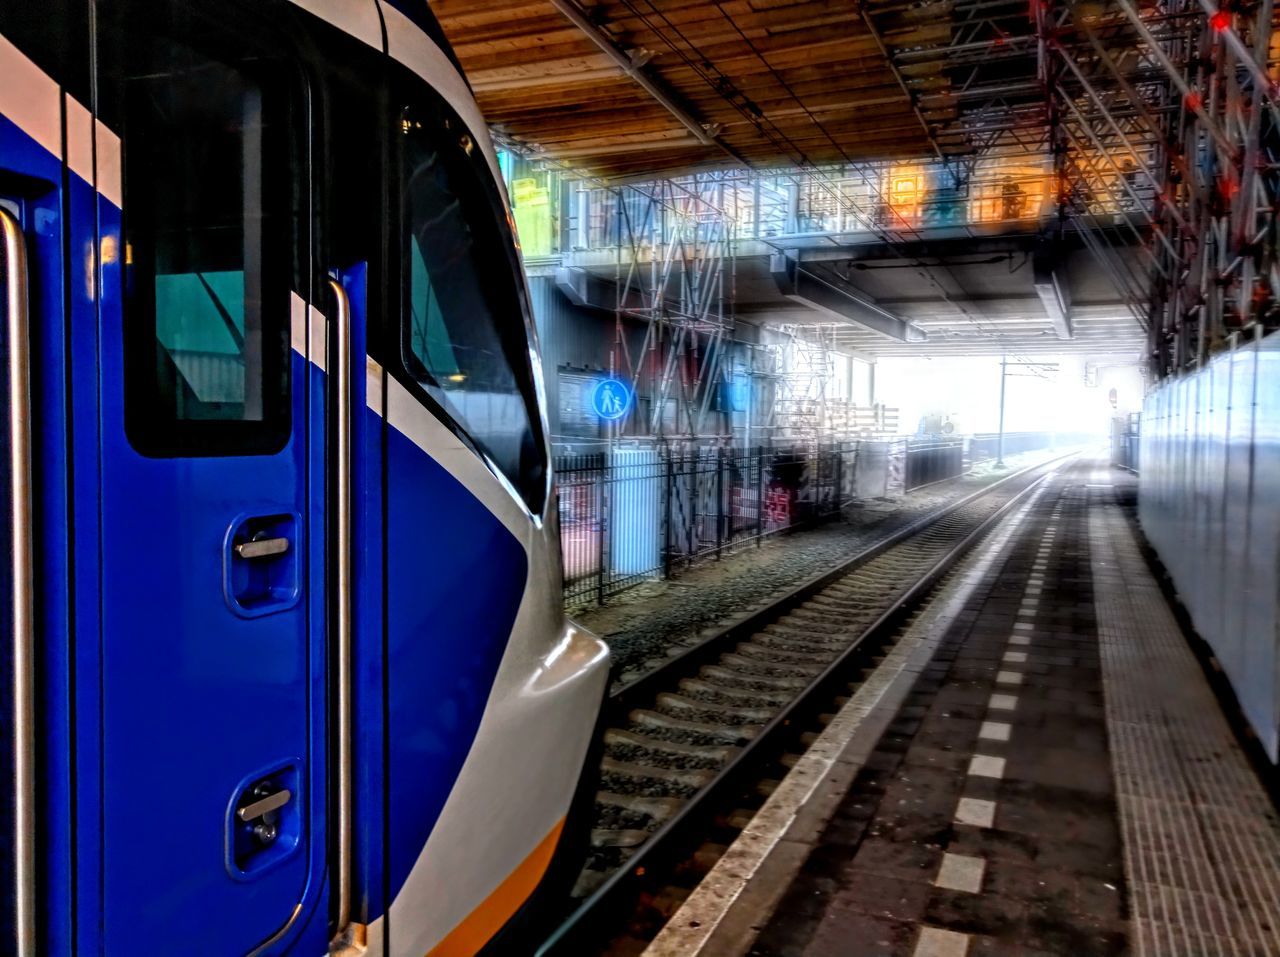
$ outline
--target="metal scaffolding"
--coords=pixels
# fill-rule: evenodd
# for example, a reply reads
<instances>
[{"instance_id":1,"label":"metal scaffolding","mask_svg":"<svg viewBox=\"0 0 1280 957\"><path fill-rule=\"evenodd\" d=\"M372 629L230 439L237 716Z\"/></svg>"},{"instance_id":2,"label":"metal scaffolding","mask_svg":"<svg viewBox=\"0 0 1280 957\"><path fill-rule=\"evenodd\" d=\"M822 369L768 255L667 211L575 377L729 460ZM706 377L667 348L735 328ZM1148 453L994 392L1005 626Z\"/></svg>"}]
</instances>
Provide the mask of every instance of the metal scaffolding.
<instances>
[{"instance_id":1,"label":"metal scaffolding","mask_svg":"<svg viewBox=\"0 0 1280 957\"><path fill-rule=\"evenodd\" d=\"M774 347L778 354L777 366L780 372L776 382L777 390L769 422L771 439L803 446L813 446L821 441L832 437L827 417L827 392L833 369L833 353L829 326L812 328L785 325L779 331L784 338Z\"/></svg>"},{"instance_id":2,"label":"metal scaffolding","mask_svg":"<svg viewBox=\"0 0 1280 957\"><path fill-rule=\"evenodd\" d=\"M1280 324L1280 271L1275 224L1280 136L1274 0L1099 0L866 0L854 12L860 25L847 44L875 66L874 79L846 70L832 84L858 77L822 102L783 85L776 93L786 110L753 110L716 59L660 29L653 35L714 89L725 120L695 127L717 143L740 132L763 138L745 153L727 152L739 170L679 177L639 189L667 208L689 204L662 191L706 193L739 238L763 242L810 233L869 233L904 257L929 227L1022 220L1043 238L1041 262L1082 243L1148 335L1148 363L1155 378L1202 364L1235 333ZM618 306L694 327L695 337L669 327L658 341L714 335L695 296L669 310L651 302ZM840 130L880 133L865 117L895 131L892 141L906 156L840 139ZM718 10L738 30L733 49L762 63L775 81L781 69L750 41L733 17L766 17ZM635 176L645 156L597 159L595 168ZM652 169L694 169L713 160L698 153L686 166L672 166L662 144ZM659 371L659 392L673 394L685 385ZM635 259L626 259L623 273L637 272ZM685 376L696 390L706 375ZM666 287L660 275L648 288Z\"/></svg>"},{"instance_id":3,"label":"metal scaffolding","mask_svg":"<svg viewBox=\"0 0 1280 957\"><path fill-rule=\"evenodd\" d=\"M1220 8L1208 0L970 0L915 5L889 0L869 5L873 19L904 11L950 17L952 28L947 40L885 50L928 126L932 142L961 180L985 161L1020 154L1052 158L1057 188L1057 217L1046 230L1047 240L1077 233L1148 333L1150 368L1157 377L1202 363L1233 334L1254 325L1275 326L1280 284L1276 253L1278 115L1274 0L1242 0Z\"/></svg>"},{"instance_id":4,"label":"metal scaffolding","mask_svg":"<svg viewBox=\"0 0 1280 957\"><path fill-rule=\"evenodd\" d=\"M708 423L726 384L726 346L733 330L734 237L732 220L724 209L725 183L722 174L708 173L617 187L576 183L577 232L585 250L612 250L615 324L610 372L625 374L637 394L648 399L646 428L649 435L688 438L714 438ZM627 332L636 322L643 323L643 335L637 347Z\"/></svg>"},{"instance_id":5,"label":"metal scaffolding","mask_svg":"<svg viewBox=\"0 0 1280 957\"><path fill-rule=\"evenodd\" d=\"M1216 8L1210 0L1180 0L1138 7L1128 0L1085 2L1046 2L1036 13L1041 75L1048 94L1048 126L1059 173L1063 222L1078 229L1148 332L1150 368L1155 378L1204 363L1231 335L1257 325L1274 327L1280 283L1276 260L1277 124L1272 0L1238 3L1230 10Z\"/></svg>"},{"instance_id":6,"label":"metal scaffolding","mask_svg":"<svg viewBox=\"0 0 1280 957\"><path fill-rule=\"evenodd\" d=\"M649 382L654 401L648 413L653 430L700 434L724 371L721 346L731 332L734 243L777 244L808 234L867 234L910 260L910 246L932 227L994 223L1040 236L1048 252L1080 242L1088 249L1148 337L1148 362L1154 378L1202 364L1236 332L1280 325L1280 275L1275 218L1280 199L1280 121L1274 0L1239 0L1222 9L1209 0L868 0L861 15L928 136L928 155L777 170L738 169L692 174L640 186L578 186L579 191L612 194L613 226L596 225L583 250L612 250L616 257L619 370ZM950 29L914 34L911 44L896 45L900 27L942 18ZM621 326L634 318L648 322L643 348L629 349ZM664 409L675 399L682 408L676 423Z\"/></svg>"}]
</instances>

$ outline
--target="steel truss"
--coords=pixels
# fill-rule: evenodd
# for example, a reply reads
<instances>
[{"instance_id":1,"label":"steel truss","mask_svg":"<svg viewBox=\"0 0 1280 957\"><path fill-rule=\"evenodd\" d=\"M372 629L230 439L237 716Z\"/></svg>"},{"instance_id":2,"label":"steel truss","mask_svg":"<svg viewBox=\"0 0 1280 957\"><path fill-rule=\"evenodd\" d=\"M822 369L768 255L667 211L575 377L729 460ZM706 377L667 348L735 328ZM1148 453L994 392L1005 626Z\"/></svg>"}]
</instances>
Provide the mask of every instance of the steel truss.
<instances>
[{"instance_id":1,"label":"steel truss","mask_svg":"<svg viewBox=\"0 0 1280 957\"><path fill-rule=\"evenodd\" d=\"M775 394L768 416L763 423L765 432L772 440L780 440L805 447L817 447L820 442L846 437L834 434L827 417L827 389L833 373L834 338L831 325L817 327L784 325L779 330L782 340L768 347L775 355L774 365L778 372L774 382Z\"/></svg>"},{"instance_id":2,"label":"steel truss","mask_svg":"<svg viewBox=\"0 0 1280 957\"><path fill-rule=\"evenodd\" d=\"M734 242L732 221L724 209L724 175L711 172L635 185L598 188L582 182L578 190L588 192L586 207L605 212L593 226L606 228L605 236L596 236L593 246L611 245L614 251L615 331L610 371L626 373L637 395L649 397L648 435L689 438L708 437L709 415L727 378L727 344L733 329ZM644 334L638 349L629 342L628 329L636 320L644 324Z\"/></svg>"},{"instance_id":3,"label":"steel truss","mask_svg":"<svg viewBox=\"0 0 1280 957\"><path fill-rule=\"evenodd\" d=\"M768 172L740 169L702 173L641 184L612 186L584 180L574 183L575 245L571 260L600 274L607 254L612 260L616 300L612 371L627 374L639 396L649 397L647 434L672 438L730 438L731 432L711 430L709 414L731 375L728 344L732 333L736 243L748 239L779 242L803 232L870 232L914 260L909 243L922 238L921 227L968 221L972 202L986 190L999 218L1011 186L1019 197L1043 188L1048 169L1030 170L1025 191L998 167L984 174L980 158L957 163L883 162ZM825 379L830 373L836 328L798 326L777 329L781 342L765 345L769 374L758 373L754 358L749 376L770 381L770 388L753 390L752 429L798 437L820 434L824 427ZM919 172L920 192L906 206L890 192L892 177L903 170ZM947 267L921 264L921 276L949 299L948 289L934 273ZM626 330L636 321L645 323L643 341L637 349ZM1021 218L1037 222L1044 212L1038 204L1025 203ZM999 331L987 330L995 348L1001 348ZM973 315L975 330L985 330L981 317Z\"/></svg>"},{"instance_id":4,"label":"steel truss","mask_svg":"<svg viewBox=\"0 0 1280 957\"><path fill-rule=\"evenodd\" d=\"M1077 233L1149 335L1149 363L1156 378L1202 363L1236 331L1280 325L1280 264L1277 260L1276 210L1280 204L1280 126L1273 0L1237 0L1221 10L1208 0L1019 0L869 0L864 14L929 135L933 157L777 171L737 170L698 174L637 186L578 183L578 191L610 194L615 221L611 237L585 243L587 251L614 249L617 284L615 362L653 395L649 426L656 435L671 427L663 412L671 399L680 404L678 432L700 435L725 372L723 346L732 328L734 242L775 242L803 233L872 233L910 257L909 246L929 225L973 222L986 195L998 221L1016 220L999 196L1026 193L1042 169L1049 173L1048 201L1024 212L1048 241ZM912 18L947 17L953 26L946 42L900 49L878 24L908 13ZM927 186L905 207L894 187L915 169ZM630 350L622 326L633 319L647 322L643 348ZM920 272L946 296L934 266Z\"/></svg>"},{"instance_id":5,"label":"steel truss","mask_svg":"<svg viewBox=\"0 0 1280 957\"><path fill-rule=\"evenodd\" d=\"M1036 9L1040 71L1048 102L1048 126L1060 183L1062 223L1072 222L1148 331L1150 369L1156 378L1201 364L1235 333L1259 324L1268 329L1280 323L1280 271L1276 259L1276 213L1280 184L1280 141L1272 44L1274 0L1243 0L1230 9L1217 9L1210 0L1174 0L1138 7L1129 0L1048 0Z\"/></svg>"}]
</instances>

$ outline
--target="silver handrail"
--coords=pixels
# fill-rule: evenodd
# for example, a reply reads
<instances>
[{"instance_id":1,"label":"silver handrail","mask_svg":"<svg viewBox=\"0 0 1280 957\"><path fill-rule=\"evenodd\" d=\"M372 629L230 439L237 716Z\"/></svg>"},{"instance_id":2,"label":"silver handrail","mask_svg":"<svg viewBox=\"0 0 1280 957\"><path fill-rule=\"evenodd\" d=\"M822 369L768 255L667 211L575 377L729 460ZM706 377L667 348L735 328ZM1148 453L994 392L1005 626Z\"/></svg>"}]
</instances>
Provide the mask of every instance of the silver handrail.
<instances>
[{"instance_id":1,"label":"silver handrail","mask_svg":"<svg viewBox=\"0 0 1280 957\"><path fill-rule=\"evenodd\" d=\"M335 448L336 470L334 485L336 508L335 537L336 565L336 587L337 773L337 845L336 876L337 895L336 926L339 937L345 933L351 917L353 855L352 668L352 495L351 491L352 437L351 387L352 381L351 312L349 299L339 282L330 278L329 283L336 301L335 360L329 372L335 398Z\"/></svg>"},{"instance_id":2,"label":"silver handrail","mask_svg":"<svg viewBox=\"0 0 1280 957\"><path fill-rule=\"evenodd\" d=\"M31 408L29 374L28 276L25 238L17 218L0 207L0 224L6 269L5 307L8 339L8 398L9 402L12 583L14 786L15 953L20 957L32 957L36 954L35 879L34 642L34 573L31 474Z\"/></svg>"}]
</instances>

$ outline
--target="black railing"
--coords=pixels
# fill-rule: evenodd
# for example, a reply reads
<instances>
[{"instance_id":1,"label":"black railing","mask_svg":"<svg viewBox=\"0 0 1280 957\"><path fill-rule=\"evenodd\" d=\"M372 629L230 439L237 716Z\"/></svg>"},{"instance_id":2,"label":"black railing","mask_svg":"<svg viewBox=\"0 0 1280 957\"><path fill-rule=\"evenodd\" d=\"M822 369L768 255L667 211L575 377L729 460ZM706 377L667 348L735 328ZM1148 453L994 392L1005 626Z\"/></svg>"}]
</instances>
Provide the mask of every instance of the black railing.
<instances>
[{"instance_id":1,"label":"black railing","mask_svg":"<svg viewBox=\"0 0 1280 957\"><path fill-rule=\"evenodd\" d=\"M1003 437L1003 442L997 433L975 434L970 438L970 456L972 463L997 458L1002 453L1005 457L1023 452L1054 448L1059 441L1054 432L1006 432Z\"/></svg>"},{"instance_id":2,"label":"black railing","mask_svg":"<svg viewBox=\"0 0 1280 957\"><path fill-rule=\"evenodd\" d=\"M1113 465L1137 473L1139 469L1139 454L1141 414L1136 412L1116 417L1112 420L1111 451L1111 460Z\"/></svg>"},{"instance_id":3,"label":"black railing","mask_svg":"<svg viewBox=\"0 0 1280 957\"><path fill-rule=\"evenodd\" d=\"M557 457L555 466L564 572L565 601L570 604L597 603L642 580L670 576L676 569L762 541L766 536L835 515L853 497L857 452L856 441L810 450L636 447L598 453Z\"/></svg>"},{"instance_id":4,"label":"black railing","mask_svg":"<svg viewBox=\"0 0 1280 957\"><path fill-rule=\"evenodd\" d=\"M907 440L903 474L903 491L910 491L942 480L959 476L968 470L969 465L966 453L967 440L963 438L913 437Z\"/></svg>"},{"instance_id":5,"label":"black railing","mask_svg":"<svg viewBox=\"0 0 1280 957\"><path fill-rule=\"evenodd\" d=\"M992 434L972 436L922 436L840 443L814 450L751 448L635 446L588 454L556 456L555 465L564 574L564 597L567 604L600 603L637 582L666 577L705 558L723 555L774 534L831 516L856 497L892 496L966 473L973 463L996 458L999 437ZM1004 455L1076 444L1086 437L1045 432L1005 433Z\"/></svg>"},{"instance_id":6,"label":"black railing","mask_svg":"<svg viewBox=\"0 0 1280 957\"><path fill-rule=\"evenodd\" d=\"M903 490L910 491L935 482L959 476L969 471L974 464L990 462L1002 456L1007 457L1024 452L1076 447L1095 440L1099 437L1083 433L1043 432L1005 432L1002 438L997 432L956 437L932 436L913 436L906 439L906 451L903 466Z\"/></svg>"}]
</instances>

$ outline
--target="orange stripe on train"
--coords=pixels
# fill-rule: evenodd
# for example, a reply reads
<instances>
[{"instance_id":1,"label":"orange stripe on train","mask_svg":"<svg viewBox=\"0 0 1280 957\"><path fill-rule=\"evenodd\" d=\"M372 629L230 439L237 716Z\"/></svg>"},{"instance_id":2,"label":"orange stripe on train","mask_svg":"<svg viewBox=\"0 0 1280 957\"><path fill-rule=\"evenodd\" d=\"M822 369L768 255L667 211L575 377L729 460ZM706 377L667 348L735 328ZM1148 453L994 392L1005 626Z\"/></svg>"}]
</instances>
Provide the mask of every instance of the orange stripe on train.
<instances>
[{"instance_id":1,"label":"orange stripe on train","mask_svg":"<svg viewBox=\"0 0 1280 957\"><path fill-rule=\"evenodd\" d=\"M547 870L565 822L562 818L513 872L508 875L497 888L439 943L428 953L427 957L473 957L515 913L529 897Z\"/></svg>"}]
</instances>

